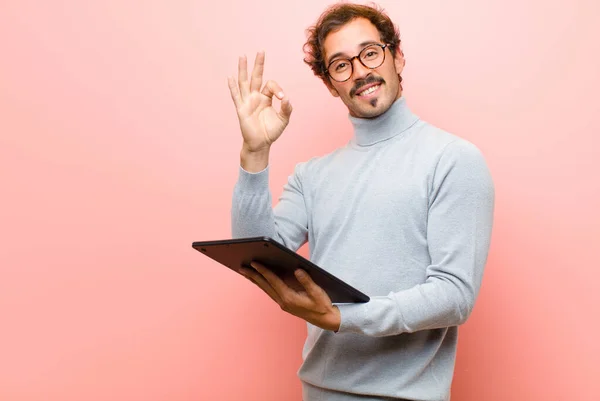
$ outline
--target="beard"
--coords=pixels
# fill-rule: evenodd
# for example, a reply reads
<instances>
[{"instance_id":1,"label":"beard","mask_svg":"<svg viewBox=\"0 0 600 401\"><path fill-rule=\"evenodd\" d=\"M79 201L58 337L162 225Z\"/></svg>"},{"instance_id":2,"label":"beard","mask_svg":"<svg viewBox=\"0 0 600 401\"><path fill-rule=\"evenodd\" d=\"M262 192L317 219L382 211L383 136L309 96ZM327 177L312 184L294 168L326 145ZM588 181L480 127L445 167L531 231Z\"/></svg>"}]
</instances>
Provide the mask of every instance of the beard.
<instances>
[{"instance_id":1,"label":"beard","mask_svg":"<svg viewBox=\"0 0 600 401\"><path fill-rule=\"evenodd\" d=\"M381 77L377 77L372 75L368 75L365 79L357 80L353 87L350 91L349 94L351 98L355 97L357 91L363 86L375 83L381 84L385 83L385 80Z\"/></svg>"},{"instance_id":2,"label":"beard","mask_svg":"<svg viewBox=\"0 0 600 401\"><path fill-rule=\"evenodd\" d=\"M391 76L387 80L380 76L370 74L365 77L354 82L350 90L344 95L340 95L341 99L349 110L351 116L362 118L374 118L386 112L401 95L402 92L398 74L398 81L395 76ZM366 85L372 85L375 84L380 84L379 92L376 96L369 99L362 98L357 96L357 92Z\"/></svg>"}]
</instances>

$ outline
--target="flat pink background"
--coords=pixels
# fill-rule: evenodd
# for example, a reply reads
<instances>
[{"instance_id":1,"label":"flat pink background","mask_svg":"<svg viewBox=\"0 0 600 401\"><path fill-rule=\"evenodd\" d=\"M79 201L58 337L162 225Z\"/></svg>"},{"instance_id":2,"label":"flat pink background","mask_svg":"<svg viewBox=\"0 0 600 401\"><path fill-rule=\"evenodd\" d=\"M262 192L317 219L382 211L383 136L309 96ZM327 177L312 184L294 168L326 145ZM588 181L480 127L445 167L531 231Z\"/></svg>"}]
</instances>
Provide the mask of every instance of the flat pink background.
<instances>
[{"instance_id":1,"label":"flat pink background","mask_svg":"<svg viewBox=\"0 0 600 401\"><path fill-rule=\"evenodd\" d=\"M267 51L266 78L278 80L296 108L289 127L272 152L271 187L276 198L295 164L345 143L352 132L343 106L302 63L304 32L329 2L317 1L288 2L271 0L239 1L1 1L0 6L0 400L300 400L300 387L296 376L305 329L303 322L287 315L243 279L191 250L191 241L229 237L230 194L237 175L240 135L227 87L227 75L236 73L237 55ZM406 56L405 93L412 109L424 119L475 142L485 154L496 182L497 204L492 248L480 298L469 322L461 330L453 401L548 400L600 400L598 324L599 291L600 183L598 176L600 114L599 5L597 0L385 1L381 3L400 26Z\"/></svg>"}]
</instances>

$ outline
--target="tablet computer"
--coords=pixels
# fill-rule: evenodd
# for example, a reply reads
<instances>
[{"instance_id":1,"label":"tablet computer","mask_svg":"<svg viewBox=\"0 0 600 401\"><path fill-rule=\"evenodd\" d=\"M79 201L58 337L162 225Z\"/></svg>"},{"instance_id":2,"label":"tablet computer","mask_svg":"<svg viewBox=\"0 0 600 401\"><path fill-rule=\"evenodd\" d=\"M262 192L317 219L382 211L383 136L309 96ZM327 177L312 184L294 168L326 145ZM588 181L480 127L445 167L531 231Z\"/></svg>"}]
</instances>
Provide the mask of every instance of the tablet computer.
<instances>
[{"instance_id":1,"label":"tablet computer","mask_svg":"<svg viewBox=\"0 0 600 401\"><path fill-rule=\"evenodd\" d=\"M302 288L294 275L294 271L299 268L305 270L316 284L323 288L333 303L364 303L370 300L368 296L291 250L269 237L254 237L248 238L231 239L214 241L205 241L193 242L192 247L212 259L238 273L241 266L251 269L250 263L254 261L262 264L283 279L287 284L296 289Z\"/></svg>"}]
</instances>

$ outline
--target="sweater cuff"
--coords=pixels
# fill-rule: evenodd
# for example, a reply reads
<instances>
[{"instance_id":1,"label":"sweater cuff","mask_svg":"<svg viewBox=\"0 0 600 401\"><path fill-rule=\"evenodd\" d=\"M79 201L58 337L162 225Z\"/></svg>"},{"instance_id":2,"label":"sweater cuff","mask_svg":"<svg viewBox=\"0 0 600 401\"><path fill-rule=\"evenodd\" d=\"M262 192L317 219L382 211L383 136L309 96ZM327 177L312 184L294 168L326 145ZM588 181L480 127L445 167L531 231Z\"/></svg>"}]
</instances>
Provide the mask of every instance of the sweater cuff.
<instances>
[{"instance_id":1,"label":"sweater cuff","mask_svg":"<svg viewBox=\"0 0 600 401\"><path fill-rule=\"evenodd\" d=\"M264 170L256 173L252 173L245 170L240 166L238 180L237 185L237 189L242 192L258 193L262 193L269 188L269 169L268 165Z\"/></svg>"},{"instance_id":2,"label":"sweater cuff","mask_svg":"<svg viewBox=\"0 0 600 401\"><path fill-rule=\"evenodd\" d=\"M392 294L386 297L382 296L372 297L370 301L366 303L337 305L340 311L341 320L339 332L345 332L377 337L395 335L400 334L407 331L405 326L403 317Z\"/></svg>"},{"instance_id":3,"label":"sweater cuff","mask_svg":"<svg viewBox=\"0 0 600 401\"><path fill-rule=\"evenodd\" d=\"M337 333L343 333L347 332L360 333L365 322L365 316L369 316L368 310L369 308L369 303L345 304L339 304L335 305L339 308L341 319L340 326Z\"/></svg>"}]
</instances>

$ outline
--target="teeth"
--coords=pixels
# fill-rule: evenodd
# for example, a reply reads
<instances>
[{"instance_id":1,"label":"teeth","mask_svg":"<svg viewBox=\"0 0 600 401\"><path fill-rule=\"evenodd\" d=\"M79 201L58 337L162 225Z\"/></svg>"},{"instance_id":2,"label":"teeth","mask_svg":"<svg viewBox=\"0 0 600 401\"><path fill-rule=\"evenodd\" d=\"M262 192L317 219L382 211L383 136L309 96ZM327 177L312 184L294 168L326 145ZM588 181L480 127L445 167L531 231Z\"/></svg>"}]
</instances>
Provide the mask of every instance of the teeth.
<instances>
[{"instance_id":1,"label":"teeth","mask_svg":"<svg viewBox=\"0 0 600 401\"><path fill-rule=\"evenodd\" d=\"M380 85L376 85L376 86L371 87L363 91L359 94L360 96L367 95L373 92L378 89Z\"/></svg>"}]
</instances>

